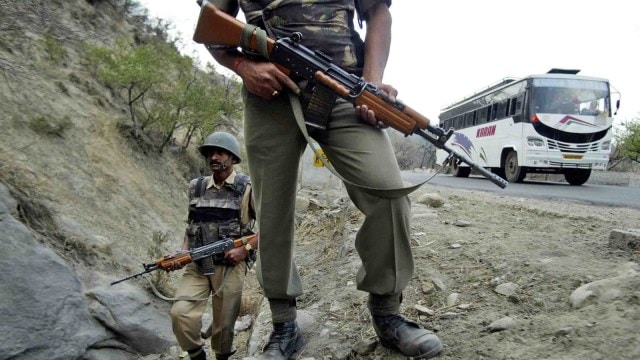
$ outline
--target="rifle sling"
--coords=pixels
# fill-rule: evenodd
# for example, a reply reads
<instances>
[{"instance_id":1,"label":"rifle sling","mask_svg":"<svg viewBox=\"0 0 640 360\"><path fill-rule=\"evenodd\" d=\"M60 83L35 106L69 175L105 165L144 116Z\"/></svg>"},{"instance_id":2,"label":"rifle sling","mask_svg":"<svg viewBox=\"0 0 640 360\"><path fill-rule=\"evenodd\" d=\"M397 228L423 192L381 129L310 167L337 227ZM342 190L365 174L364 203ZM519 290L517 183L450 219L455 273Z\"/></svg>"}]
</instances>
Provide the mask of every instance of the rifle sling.
<instances>
[{"instance_id":1,"label":"rifle sling","mask_svg":"<svg viewBox=\"0 0 640 360\"><path fill-rule=\"evenodd\" d=\"M295 118L298 126L310 147L316 156L327 168L334 175L344 182L348 184L364 190L369 193L383 198L390 199L398 198L409 194L417 189L425 183L429 181L432 177L429 177L425 180L416 184L407 187L392 189L388 189L374 188L354 183L341 176L329 162L325 161L324 157L320 155L316 147L310 139L306 126L302 107L298 96L291 91L287 91Z\"/></svg>"},{"instance_id":2,"label":"rifle sling","mask_svg":"<svg viewBox=\"0 0 640 360\"><path fill-rule=\"evenodd\" d=\"M243 49L251 49L250 41L255 31L256 42L258 49L259 54L265 58L265 59L269 59L269 54L267 44L267 33L262 29L256 26L249 24L245 24L242 30L241 40L240 47Z\"/></svg>"},{"instance_id":3,"label":"rifle sling","mask_svg":"<svg viewBox=\"0 0 640 360\"><path fill-rule=\"evenodd\" d=\"M227 280L227 277L230 273L230 271L224 273L225 274L218 290L217 290L205 298L198 298L190 296L168 297L162 294L148 277L145 277L155 295L159 298L166 301L207 301L211 297L216 295L223 289L225 284Z\"/></svg>"}]
</instances>

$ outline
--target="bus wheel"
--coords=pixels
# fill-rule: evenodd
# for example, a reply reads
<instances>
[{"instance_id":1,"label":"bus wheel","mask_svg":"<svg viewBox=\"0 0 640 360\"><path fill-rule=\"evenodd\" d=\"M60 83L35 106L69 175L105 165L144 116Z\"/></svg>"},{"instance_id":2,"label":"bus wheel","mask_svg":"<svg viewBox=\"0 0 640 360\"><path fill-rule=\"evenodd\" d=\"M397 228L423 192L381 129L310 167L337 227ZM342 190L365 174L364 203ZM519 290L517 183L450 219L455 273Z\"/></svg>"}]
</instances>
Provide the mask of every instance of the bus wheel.
<instances>
[{"instance_id":1,"label":"bus wheel","mask_svg":"<svg viewBox=\"0 0 640 360\"><path fill-rule=\"evenodd\" d=\"M453 160L452 163L452 174L456 177L469 177L471 171L471 167L465 167L459 166L460 162L456 160Z\"/></svg>"},{"instance_id":2,"label":"bus wheel","mask_svg":"<svg viewBox=\"0 0 640 360\"><path fill-rule=\"evenodd\" d=\"M505 179L511 183L518 183L523 181L526 175L526 171L522 167L518 165L517 153L514 151L509 151L505 159L504 166Z\"/></svg>"},{"instance_id":3,"label":"bus wheel","mask_svg":"<svg viewBox=\"0 0 640 360\"><path fill-rule=\"evenodd\" d=\"M590 169L576 169L574 170L568 170L564 175L567 182L571 185L578 186L584 184L588 179L590 177L591 171Z\"/></svg>"},{"instance_id":4,"label":"bus wheel","mask_svg":"<svg viewBox=\"0 0 640 360\"><path fill-rule=\"evenodd\" d=\"M491 168L491 172L496 175L504 179L505 177L505 175L504 168Z\"/></svg>"}]
</instances>

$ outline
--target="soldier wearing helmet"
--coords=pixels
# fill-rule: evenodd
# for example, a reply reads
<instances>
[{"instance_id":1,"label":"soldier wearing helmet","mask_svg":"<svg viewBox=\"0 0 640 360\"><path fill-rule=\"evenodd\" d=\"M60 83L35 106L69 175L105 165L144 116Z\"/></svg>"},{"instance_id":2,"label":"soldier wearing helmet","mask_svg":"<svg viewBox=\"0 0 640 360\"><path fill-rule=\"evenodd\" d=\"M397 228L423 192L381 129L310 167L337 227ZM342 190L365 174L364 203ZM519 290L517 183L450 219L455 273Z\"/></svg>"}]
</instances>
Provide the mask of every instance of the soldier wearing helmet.
<instances>
[{"instance_id":1,"label":"soldier wearing helmet","mask_svg":"<svg viewBox=\"0 0 640 360\"><path fill-rule=\"evenodd\" d=\"M246 247L235 248L220 256L214 256L186 265L176 297L182 299L175 302L171 310L173 330L180 346L189 353L191 360L206 360L206 354L203 348L204 342L200 333L202 315L207 304L208 296L213 293L212 305L213 315L211 346L217 360L226 360L235 352L233 348L234 325L240 309L243 285L247 269L253 261L258 241L256 236L247 243ZM208 136L198 150L205 158L211 168L212 174L191 180L189 187L189 203L188 224L184 238L183 249L195 248L230 237L236 238L253 233L254 214L249 176L234 171L234 165L241 162L240 145L234 136L225 132L214 132Z\"/></svg>"},{"instance_id":2,"label":"soldier wearing helmet","mask_svg":"<svg viewBox=\"0 0 640 360\"><path fill-rule=\"evenodd\" d=\"M355 106L341 97L336 98L321 86L313 81L296 83L302 68L294 67L285 72L276 64L239 51L235 47L206 45L218 63L236 73L243 81L243 114L247 153L255 195L261 247L255 272L271 309L272 332L258 359L277 359L286 360L302 353L304 345L304 335L297 323L297 298L303 295L302 278L294 260L295 203L301 155L311 138L315 140L343 181L352 202L365 216L354 240L361 262L356 278L356 288L369 294L367 304L375 332L381 344L411 358L428 359L440 353L444 347L436 334L401 315L400 308L403 293L414 275L413 255L411 243L411 205L391 143L376 115L376 110L364 104ZM285 38L298 31L302 36L303 44L346 71L362 77L367 83L374 84L393 102L397 96L397 90L382 80L390 49L392 20L390 10L392 0L208 0L209 4L234 17L242 11L247 24L258 27L272 38ZM208 30L225 34L229 29L221 24L208 24ZM366 22L366 35L362 38L355 25L356 14L359 22ZM241 46L248 42L253 27L245 26ZM263 32L254 31L259 48Z\"/></svg>"}]
</instances>

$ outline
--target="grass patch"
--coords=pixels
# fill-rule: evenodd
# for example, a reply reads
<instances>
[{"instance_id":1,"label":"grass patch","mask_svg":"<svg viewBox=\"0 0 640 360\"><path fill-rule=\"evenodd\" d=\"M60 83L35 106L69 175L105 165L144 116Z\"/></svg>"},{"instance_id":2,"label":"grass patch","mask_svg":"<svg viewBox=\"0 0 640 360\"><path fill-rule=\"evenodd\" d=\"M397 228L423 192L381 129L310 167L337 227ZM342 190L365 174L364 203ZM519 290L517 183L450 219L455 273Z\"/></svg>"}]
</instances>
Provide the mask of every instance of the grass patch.
<instances>
[{"instance_id":1,"label":"grass patch","mask_svg":"<svg viewBox=\"0 0 640 360\"><path fill-rule=\"evenodd\" d=\"M153 233L147 249L147 254L151 260L162 258L165 254L165 245L169 242L170 233L157 231ZM151 275L151 281L156 288L162 293L167 294L175 293L175 289L171 284L169 274L162 270L156 270Z\"/></svg>"},{"instance_id":2,"label":"grass patch","mask_svg":"<svg viewBox=\"0 0 640 360\"><path fill-rule=\"evenodd\" d=\"M67 51L63 45L61 41L49 35L44 35L44 47L49 59L54 62L57 62L61 60L67 55Z\"/></svg>"},{"instance_id":3,"label":"grass patch","mask_svg":"<svg viewBox=\"0 0 640 360\"><path fill-rule=\"evenodd\" d=\"M51 118L47 118L43 116L37 116L39 117L31 118L28 122L29 127L35 132L42 135L51 136L57 136L63 138L65 133L68 129L72 127L72 123L69 117L65 115L62 119Z\"/></svg>"}]
</instances>

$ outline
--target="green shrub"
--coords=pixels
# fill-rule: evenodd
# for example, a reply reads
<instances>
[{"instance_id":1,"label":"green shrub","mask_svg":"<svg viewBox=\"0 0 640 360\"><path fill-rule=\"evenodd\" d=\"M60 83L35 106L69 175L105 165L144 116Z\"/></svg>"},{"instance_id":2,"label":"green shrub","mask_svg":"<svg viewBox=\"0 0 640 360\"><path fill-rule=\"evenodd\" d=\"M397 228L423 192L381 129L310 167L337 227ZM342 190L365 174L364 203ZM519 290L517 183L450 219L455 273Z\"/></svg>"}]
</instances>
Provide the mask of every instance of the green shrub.
<instances>
[{"instance_id":1,"label":"green shrub","mask_svg":"<svg viewBox=\"0 0 640 360\"><path fill-rule=\"evenodd\" d=\"M164 256L165 254L164 246L168 241L169 237L169 233L164 233L157 231L152 234L151 242L146 250L150 260L155 260ZM153 271L151 278L152 286L155 286L159 291L167 294L175 292L170 283L170 279L167 272L161 270Z\"/></svg>"},{"instance_id":2,"label":"green shrub","mask_svg":"<svg viewBox=\"0 0 640 360\"><path fill-rule=\"evenodd\" d=\"M63 137L65 131L69 129L73 125L69 117L65 115L62 119L50 118L45 118L44 116L40 116L29 120L29 127L35 132L42 135Z\"/></svg>"},{"instance_id":3,"label":"green shrub","mask_svg":"<svg viewBox=\"0 0 640 360\"><path fill-rule=\"evenodd\" d=\"M67 52L59 40L49 35L45 35L44 40L45 50L50 60L57 62L66 56Z\"/></svg>"}]
</instances>

